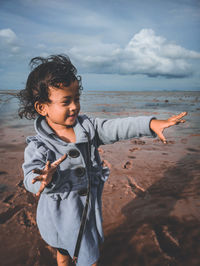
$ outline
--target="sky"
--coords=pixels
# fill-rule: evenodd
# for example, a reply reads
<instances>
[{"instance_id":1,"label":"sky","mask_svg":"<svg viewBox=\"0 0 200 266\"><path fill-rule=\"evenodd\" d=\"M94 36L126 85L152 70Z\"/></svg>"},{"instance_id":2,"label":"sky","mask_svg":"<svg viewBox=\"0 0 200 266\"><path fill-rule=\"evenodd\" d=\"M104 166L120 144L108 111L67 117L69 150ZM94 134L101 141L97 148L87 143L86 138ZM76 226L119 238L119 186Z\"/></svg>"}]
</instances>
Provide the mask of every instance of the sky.
<instances>
[{"instance_id":1,"label":"sky","mask_svg":"<svg viewBox=\"0 0 200 266\"><path fill-rule=\"evenodd\" d=\"M84 90L118 90L122 91L165 90L200 90L200 0L81 0L0 0L0 90L17 89L24 89L27 77L30 72L29 62L31 58L38 56L46 57L53 54L64 54L68 55L82 77Z\"/></svg>"}]
</instances>

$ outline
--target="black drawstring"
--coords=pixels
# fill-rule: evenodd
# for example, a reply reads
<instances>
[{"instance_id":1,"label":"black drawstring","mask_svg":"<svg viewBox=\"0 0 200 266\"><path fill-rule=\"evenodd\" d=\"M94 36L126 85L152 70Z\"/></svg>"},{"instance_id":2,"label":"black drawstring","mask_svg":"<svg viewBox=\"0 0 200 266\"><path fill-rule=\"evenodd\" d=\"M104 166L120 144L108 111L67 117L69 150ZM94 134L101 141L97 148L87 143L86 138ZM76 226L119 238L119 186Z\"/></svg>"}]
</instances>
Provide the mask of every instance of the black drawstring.
<instances>
[{"instance_id":1,"label":"black drawstring","mask_svg":"<svg viewBox=\"0 0 200 266\"><path fill-rule=\"evenodd\" d=\"M85 131L86 136L87 134L88 142L88 148L87 146L88 154L88 184L86 197L86 201L82 215L81 222L78 235L76 244L74 254L72 261L72 262L76 264L77 263L80 247L83 235L86 223L87 215L89 204L90 199L91 181L90 172L91 164L90 159L91 161L90 143L90 140L89 133Z\"/></svg>"}]
</instances>

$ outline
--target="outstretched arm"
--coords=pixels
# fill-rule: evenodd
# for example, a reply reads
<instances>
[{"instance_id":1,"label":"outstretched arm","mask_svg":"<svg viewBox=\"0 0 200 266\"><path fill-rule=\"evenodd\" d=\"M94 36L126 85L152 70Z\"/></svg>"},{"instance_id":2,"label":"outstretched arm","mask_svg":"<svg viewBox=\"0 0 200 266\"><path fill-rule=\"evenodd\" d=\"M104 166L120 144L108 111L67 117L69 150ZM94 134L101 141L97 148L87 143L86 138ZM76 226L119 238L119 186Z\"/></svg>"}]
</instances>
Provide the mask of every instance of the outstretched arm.
<instances>
[{"instance_id":1,"label":"outstretched arm","mask_svg":"<svg viewBox=\"0 0 200 266\"><path fill-rule=\"evenodd\" d=\"M163 134L164 129L180 123L184 123L186 121L182 119L182 118L187 115L187 112L183 112L178 115L171 116L169 119L165 120L160 120L152 119L150 123L150 128L156 133L163 143L167 143L166 139Z\"/></svg>"},{"instance_id":2,"label":"outstretched arm","mask_svg":"<svg viewBox=\"0 0 200 266\"><path fill-rule=\"evenodd\" d=\"M123 118L107 119L103 118L105 119L100 118L90 119L92 122L94 126L97 139L97 145L99 146L105 144L110 144L120 140L130 139L132 138L146 136L150 136L155 137L156 135L150 128L150 121L156 117L152 116L139 116L137 117L127 117Z\"/></svg>"}]
</instances>

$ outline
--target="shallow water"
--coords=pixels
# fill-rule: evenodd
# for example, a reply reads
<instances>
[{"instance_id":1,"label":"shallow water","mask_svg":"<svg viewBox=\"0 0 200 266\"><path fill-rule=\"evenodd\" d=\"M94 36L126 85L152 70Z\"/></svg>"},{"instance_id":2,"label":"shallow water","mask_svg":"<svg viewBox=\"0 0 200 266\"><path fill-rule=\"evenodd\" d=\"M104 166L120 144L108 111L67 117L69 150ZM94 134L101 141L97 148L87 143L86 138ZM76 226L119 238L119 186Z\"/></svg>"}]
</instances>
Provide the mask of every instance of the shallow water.
<instances>
[{"instance_id":1,"label":"shallow water","mask_svg":"<svg viewBox=\"0 0 200 266\"><path fill-rule=\"evenodd\" d=\"M179 112L186 111L188 112L187 121L187 126L181 128L183 134L199 134L200 124L200 91L180 91L176 92L160 91L136 92L124 91L83 91L81 97L81 113L85 113L90 116L94 116L110 118L130 116L149 115L154 115L158 118L164 119L173 114L178 114ZM20 119L18 116L18 109L19 103L16 97L17 91L0 91L0 128L6 127L15 128L20 128L31 127L32 129L33 121L32 120ZM180 132L178 128L176 132Z\"/></svg>"}]
</instances>

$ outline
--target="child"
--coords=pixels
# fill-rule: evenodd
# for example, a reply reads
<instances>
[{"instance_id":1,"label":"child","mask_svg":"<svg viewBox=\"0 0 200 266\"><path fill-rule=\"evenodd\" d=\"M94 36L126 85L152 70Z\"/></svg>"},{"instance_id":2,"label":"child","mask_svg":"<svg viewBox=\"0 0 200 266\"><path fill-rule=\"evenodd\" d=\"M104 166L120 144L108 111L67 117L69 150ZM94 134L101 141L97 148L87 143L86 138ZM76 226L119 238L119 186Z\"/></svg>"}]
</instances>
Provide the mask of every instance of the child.
<instances>
[{"instance_id":1,"label":"child","mask_svg":"<svg viewBox=\"0 0 200 266\"><path fill-rule=\"evenodd\" d=\"M99 257L99 245L103 240L101 204L101 197L104 183L110 171L102 165L98 151L99 145L111 143L124 139L145 136L157 136L166 144L166 140L162 133L164 129L178 123L186 122L181 118L187 114L182 113L165 120L157 120L153 117L134 117L110 119L89 118L85 115L79 115L80 107L81 79L69 58L63 55L58 55L45 58L37 57L30 60L33 68L28 78L25 89L20 92L21 106L19 110L19 116L31 119L36 118L35 123L36 136L28 137L23 167L24 175L24 185L27 190L40 196L37 209L37 224L42 238L51 246L57 248L57 265L69 265L69 258L74 256L75 262L78 256L77 264L83 266L96 265Z\"/></svg>"}]
</instances>

